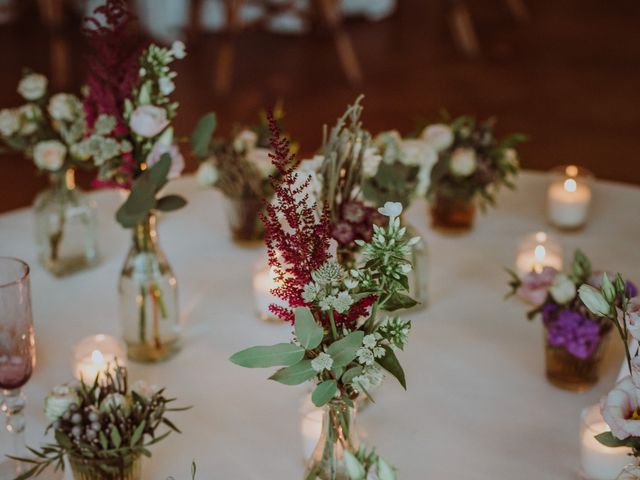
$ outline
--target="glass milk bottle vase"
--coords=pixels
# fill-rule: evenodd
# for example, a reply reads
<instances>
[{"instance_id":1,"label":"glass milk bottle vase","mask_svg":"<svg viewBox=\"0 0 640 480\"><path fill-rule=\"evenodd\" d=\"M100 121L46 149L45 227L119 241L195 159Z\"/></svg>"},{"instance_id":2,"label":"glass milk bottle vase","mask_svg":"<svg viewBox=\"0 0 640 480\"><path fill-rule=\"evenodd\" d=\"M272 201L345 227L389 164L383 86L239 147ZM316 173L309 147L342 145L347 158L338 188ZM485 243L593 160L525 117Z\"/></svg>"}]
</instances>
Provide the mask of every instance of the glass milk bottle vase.
<instances>
[{"instance_id":1,"label":"glass milk bottle vase","mask_svg":"<svg viewBox=\"0 0 640 480\"><path fill-rule=\"evenodd\" d=\"M144 362L155 362L167 359L179 350L180 328L177 282L165 256L158 244L155 214L149 214L146 219L133 229L133 244L129 252L120 276L119 285L119 298L124 337L128 347L128 355L131 359Z\"/></svg>"},{"instance_id":2,"label":"glass milk bottle vase","mask_svg":"<svg viewBox=\"0 0 640 480\"><path fill-rule=\"evenodd\" d=\"M97 223L95 211L83 193L75 184L75 173L72 168L51 174L51 187L39 194L36 198L34 203L36 240L40 262L47 270L57 276L61 276L93 266L98 263L97 230Z\"/></svg>"},{"instance_id":3,"label":"glass milk bottle vase","mask_svg":"<svg viewBox=\"0 0 640 480\"><path fill-rule=\"evenodd\" d=\"M426 308L429 302L428 279L428 254L427 245L425 240L422 236L419 242L412 246L410 253L406 258L411 262L412 270L408 273L409 283L409 296L419 303L413 309L419 309ZM411 238L416 236L420 236L415 229L411 225L407 225L407 238Z\"/></svg>"},{"instance_id":4,"label":"glass milk bottle vase","mask_svg":"<svg viewBox=\"0 0 640 480\"><path fill-rule=\"evenodd\" d=\"M333 400L324 407L321 434L308 465L304 480L349 480L344 457L345 449L351 452L357 451L359 444L354 423L356 412L355 408L349 406L342 400Z\"/></svg>"}]
</instances>

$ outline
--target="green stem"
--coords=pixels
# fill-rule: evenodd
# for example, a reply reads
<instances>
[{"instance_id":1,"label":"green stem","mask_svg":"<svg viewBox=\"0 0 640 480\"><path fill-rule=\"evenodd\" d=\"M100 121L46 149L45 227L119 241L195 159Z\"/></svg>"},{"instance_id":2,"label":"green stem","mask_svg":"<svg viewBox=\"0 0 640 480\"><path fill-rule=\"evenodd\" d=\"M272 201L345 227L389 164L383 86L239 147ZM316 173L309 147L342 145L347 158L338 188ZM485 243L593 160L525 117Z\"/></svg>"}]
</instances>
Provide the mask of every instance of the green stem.
<instances>
[{"instance_id":1,"label":"green stem","mask_svg":"<svg viewBox=\"0 0 640 480\"><path fill-rule=\"evenodd\" d=\"M334 316L333 310L330 310L329 313L330 324L333 338L335 340L339 339L338 338L338 334Z\"/></svg>"},{"instance_id":2,"label":"green stem","mask_svg":"<svg viewBox=\"0 0 640 480\"><path fill-rule=\"evenodd\" d=\"M145 343L146 341L146 289L144 285L140 285L140 293L139 316L139 339L141 343Z\"/></svg>"}]
</instances>

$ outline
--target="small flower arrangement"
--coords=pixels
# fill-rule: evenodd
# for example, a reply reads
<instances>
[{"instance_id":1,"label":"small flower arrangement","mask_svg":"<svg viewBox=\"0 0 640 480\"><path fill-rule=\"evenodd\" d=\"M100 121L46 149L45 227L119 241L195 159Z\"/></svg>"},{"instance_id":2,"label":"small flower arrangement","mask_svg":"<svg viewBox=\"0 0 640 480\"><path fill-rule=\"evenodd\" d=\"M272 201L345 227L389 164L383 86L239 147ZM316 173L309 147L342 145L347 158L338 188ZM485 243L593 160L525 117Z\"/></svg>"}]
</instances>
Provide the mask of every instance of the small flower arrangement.
<instances>
[{"instance_id":1,"label":"small flower arrangement","mask_svg":"<svg viewBox=\"0 0 640 480\"><path fill-rule=\"evenodd\" d=\"M51 423L47 429L53 431L55 442L44 446L41 450L30 449L36 458L16 458L33 466L15 480L23 480L39 475L52 465L57 470L64 470L64 458L68 457L74 473L83 478L110 480L126 479L139 480L139 462L141 455L150 456L149 447L163 440L173 431L179 433L178 429L167 417L167 413L187 410L169 406L175 400L165 396L164 389L139 381L129 386L126 368L118 367L114 374L107 373L105 379L88 384L83 381L55 387L45 400L45 412ZM165 433L157 434L162 426L169 428Z\"/></svg>"},{"instance_id":2,"label":"small flower arrangement","mask_svg":"<svg viewBox=\"0 0 640 480\"><path fill-rule=\"evenodd\" d=\"M35 164L40 171L52 173L63 172L70 168L90 166L82 158L74 155L76 145L82 141L86 132L85 117L81 100L75 95L68 93L57 93L50 96L47 90L48 80L44 75L27 71L20 80L17 91L28 103L16 108L0 110L0 139L10 150L24 153L28 157L33 159Z\"/></svg>"},{"instance_id":3,"label":"small flower arrangement","mask_svg":"<svg viewBox=\"0 0 640 480\"><path fill-rule=\"evenodd\" d=\"M626 283L620 274L613 276L613 282L605 272L598 285L583 284L579 288L578 293L581 300L594 316L611 325L618 333L624 347L629 375L621 379L611 391L601 400L601 410L604 419L612 430L595 436L599 442L609 447L628 447L632 449L632 455L637 460L640 456L640 363L640 300L637 289L627 281ZM637 478L640 474L640 469L636 467L635 474L624 478Z\"/></svg>"},{"instance_id":4,"label":"small flower arrangement","mask_svg":"<svg viewBox=\"0 0 640 480\"><path fill-rule=\"evenodd\" d=\"M381 383L386 372L392 375L406 388L404 373L394 351L404 349L411 326L410 322L393 315L381 314L412 306L416 303L406 294L408 287L407 273L411 271L411 264L405 259L410 248L419 238L406 238L406 229L400 226L401 204L389 202L378 212L389 219L386 227L374 226L371 241L355 240L362 253L362 259L354 269L346 270L330 252L330 220L328 210L318 217L315 203L309 203L305 190L311 184L309 178L300 183L293 156L289 152L288 141L280 136L275 122L271 121L274 164L280 173L281 181L271 180L275 191L274 201L268 205L264 220L267 232L266 239L271 264L277 275L279 286L272 292L291 308L275 305L270 307L274 314L293 325L295 335L290 343L253 347L234 354L230 361L244 367L255 368L282 367L269 378L287 385L297 385L309 380L316 384L311 397L316 406L329 405L329 416L336 422L329 422L328 446L323 451L334 452L336 442L343 450L352 452L351 460L356 460L356 446L351 442L350 426L354 401L361 395L369 396L370 390ZM309 468L308 479L325 478L322 473L333 455L328 453Z\"/></svg>"},{"instance_id":5,"label":"small flower arrangement","mask_svg":"<svg viewBox=\"0 0 640 480\"><path fill-rule=\"evenodd\" d=\"M455 227L458 222L460 227L470 227L473 217L473 202L477 202L482 209L495 204L497 191L503 185L509 188L515 188L513 181L519 171L519 160L515 147L526 139L525 135L515 134L499 141L494 134L494 121L490 119L477 125L474 117L463 116L446 123L440 123L427 126L421 134L421 139L434 148L438 154L438 160L431 171L431 181L426 195L432 204L435 225ZM457 222L455 213L461 210L464 205L467 209L467 216L471 218Z\"/></svg>"},{"instance_id":6,"label":"small flower arrangement","mask_svg":"<svg viewBox=\"0 0 640 480\"><path fill-rule=\"evenodd\" d=\"M557 375L564 377L568 371L568 363L575 363L585 375L584 386L592 384L597 380L596 371L602 347L611 330L611 323L602 318L592 314L577 293L580 286L584 284L599 285L601 274L593 272L590 260L579 249L575 253L570 273L561 273L550 267L528 273L521 278L511 271L512 280L510 284L512 289L510 295L514 294L535 307L526 316L531 320L540 313L545 327L548 357L547 374L557 384L562 384L562 378L557 378L554 372L554 363L560 362ZM630 292L636 292L636 287L630 282L626 284ZM592 362L592 368L585 368L585 362Z\"/></svg>"},{"instance_id":7,"label":"small flower arrangement","mask_svg":"<svg viewBox=\"0 0 640 480\"><path fill-rule=\"evenodd\" d=\"M261 113L259 125L246 128L236 128L231 140L212 137L215 130L215 117L211 114L204 115L199 122L192 136L192 148L194 153L201 161L196 176L200 186L218 188L223 194L227 203L227 210L234 241L241 243L256 241L262 241L264 232L262 223L259 217L264 199L269 200L274 195L268 178L276 173L270 158L269 137L266 114ZM275 114L277 122L281 120L283 113L281 109L277 109Z\"/></svg>"}]
</instances>

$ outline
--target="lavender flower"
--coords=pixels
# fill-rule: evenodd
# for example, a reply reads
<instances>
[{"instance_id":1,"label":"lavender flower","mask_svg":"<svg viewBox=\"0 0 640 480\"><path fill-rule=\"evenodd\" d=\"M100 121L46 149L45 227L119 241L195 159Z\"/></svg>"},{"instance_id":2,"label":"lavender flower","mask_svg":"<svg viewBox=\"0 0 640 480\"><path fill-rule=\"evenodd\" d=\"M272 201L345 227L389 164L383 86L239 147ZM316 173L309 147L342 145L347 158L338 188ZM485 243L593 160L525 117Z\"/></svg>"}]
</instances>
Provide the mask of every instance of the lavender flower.
<instances>
[{"instance_id":1,"label":"lavender flower","mask_svg":"<svg viewBox=\"0 0 640 480\"><path fill-rule=\"evenodd\" d=\"M558 310L558 308L547 303L543 308L543 318L548 332L547 337L549 344L553 346L563 347L572 355L581 359L586 359L593 355L599 345L601 339L600 330L600 326L597 322L574 311L566 309Z\"/></svg>"}]
</instances>

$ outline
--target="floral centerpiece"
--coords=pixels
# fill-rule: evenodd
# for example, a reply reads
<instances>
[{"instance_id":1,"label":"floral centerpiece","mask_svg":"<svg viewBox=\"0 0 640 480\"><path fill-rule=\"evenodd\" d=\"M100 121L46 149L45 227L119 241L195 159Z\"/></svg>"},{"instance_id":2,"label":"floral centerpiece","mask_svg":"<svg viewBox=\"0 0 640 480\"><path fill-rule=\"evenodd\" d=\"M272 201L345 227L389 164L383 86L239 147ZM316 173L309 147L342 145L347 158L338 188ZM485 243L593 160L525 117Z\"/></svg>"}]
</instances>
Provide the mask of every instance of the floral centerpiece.
<instances>
[{"instance_id":1,"label":"floral centerpiece","mask_svg":"<svg viewBox=\"0 0 640 480\"><path fill-rule=\"evenodd\" d=\"M88 17L86 30L91 46L87 95L84 102L88 131L87 138L76 147L78 154L98 167L97 186L117 188L129 192L127 199L117 211L116 218L119 223L133 232L133 243L126 260L119 281L120 308L129 355L135 360L156 361L167 358L179 349L180 326L176 279L157 241L156 211L168 212L181 208L187 203L181 196L161 193L168 181L178 177L185 165L175 140L171 121L176 115L178 104L170 100L176 74L171 68L172 61L185 57L184 44L176 41L169 49L152 44L145 48L129 32L132 19L123 0L109 0L95 11L95 17Z\"/></svg>"},{"instance_id":2,"label":"floral centerpiece","mask_svg":"<svg viewBox=\"0 0 640 480\"><path fill-rule=\"evenodd\" d=\"M27 103L19 107L0 110L0 143L11 151L19 152L32 159L39 171L49 175L51 187L38 195L34 203L36 219L36 239L40 263L55 275L63 275L95 265L98 261L98 254L95 212L75 183L75 168L87 168L91 165L75 152L77 145L82 142L86 133L85 117L81 100L73 94L61 93L50 95L47 89L48 82L46 77L38 73L26 72L20 80L17 91Z\"/></svg>"},{"instance_id":3,"label":"floral centerpiece","mask_svg":"<svg viewBox=\"0 0 640 480\"><path fill-rule=\"evenodd\" d=\"M192 137L192 146L194 154L201 160L196 177L202 187L213 187L219 189L224 196L228 221L231 229L233 242L243 245L252 245L257 242L262 243L264 235L264 229L260 216L264 199L270 200L273 193L268 177L276 173L269 156L270 150L266 114L261 114L259 124L253 127L235 129L231 140L212 138L215 127L215 117L209 113L200 120ZM278 109L275 114L278 121L282 118L282 110Z\"/></svg>"},{"instance_id":4,"label":"floral centerpiece","mask_svg":"<svg viewBox=\"0 0 640 480\"><path fill-rule=\"evenodd\" d=\"M499 141L494 134L494 120L489 120L477 125L474 117L464 116L448 122L429 125L423 131L420 137L438 152L438 160L431 172L431 180L427 194L431 206L432 222L434 226L449 229L470 229L473 223L476 203L482 208L495 204L495 196L501 186L514 187L513 181L519 170L519 159L514 147L527 138L523 135L515 134Z\"/></svg>"},{"instance_id":5,"label":"floral centerpiece","mask_svg":"<svg viewBox=\"0 0 640 480\"><path fill-rule=\"evenodd\" d=\"M521 278L512 271L511 292L535 307L527 315L530 320L541 314L545 330L546 374L550 382L562 388L580 391L588 389L598 381L598 371L611 329L611 323L593 314L577 294L578 288L584 284L599 285L601 273L593 272L590 260L579 249L575 253L570 273L561 273L550 267L528 273ZM628 281L628 288L635 292L635 286Z\"/></svg>"},{"instance_id":6,"label":"floral centerpiece","mask_svg":"<svg viewBox=\"0 0 640 480\"><path fill-rule=\"evenodd\" d=\"M595 436L598 441L608 447L626 447L631 448L633 458L632 463L618 476L619 480L640 480L640 391L640 300L637 289L628 282L625 282L620 274L616 274L611 281L605 272L597 286L586 284L579 287L579 297L592 315L611 325L617 331L625 349L626 363L629 374L621 379L611 391L601 401L602 416L612 430Z\"/></svg>"},{"instance_id":7,"label":"floral centerpiece","mask_svg":"<svg viewBox=\"0 0 640 480\"><path fill-rule=\"evenodd\" d=\"M104 381L87 384L83 381L55 387L45 400L45 412L51 423L47 429L53 431L55 442L45 445L41 450L29 449L36 457L16 459L32 466L15 480L23 480L39 475L52 465L57 470L64 470L66 456L71 466L74 480L141 480L141 456L150 457L149 447L165 439L172 431L180 432L166 414L186 409L170 407L174 400L165 396L164 389L139 381L129 386L127 371L120 366L114 373L107 373ZM168 427L166 432L158 434L161 427Z\"/></svg>"},{"instance_id":8,"label":"floral centerpiece","mask_svg":"<svg viewBox=\"0 0 640 480\"><path fill-rule=\"evenodd\" d=\"M290 154L288 141L280 136L278 128L272 119L272 158L281 178L280 182L271 178L275 194L264 218L270 262L278 277L279 286L272 292L287 305L271 305L272 312L284 321L291 323L294 329L294 337L290 342L249 348L233 355L231 361L243 367L256 368L281 367L270 378L286 385L298 385L310 380L316 385L311 396L314 405L326 407L322 434L304 479L363 479L369 474L385 480L395 478L395 473L380 457L361 448L353 428L356 401L361 395L368 396L371 389L381 383L387 371L406 387L404 372L394 352L405 347L411 323L382 311L391 312L416 303L406 295L408 285L407 272L412 268L406 258L408 250L419 238L406 239L406 229L400 226L401 204L388 202L379 212L389 220L386 228L374 226L371 241L355 240L362 251L362 260L350 270L345 269L331 251L331 227L328 209L319 216L316 203L308 200L311 178L300 178L294 156Z\"/></svg>"}]
</instances>

